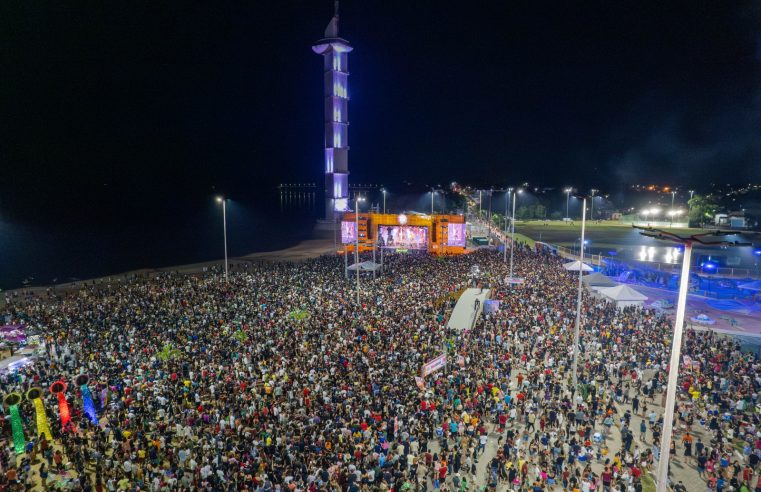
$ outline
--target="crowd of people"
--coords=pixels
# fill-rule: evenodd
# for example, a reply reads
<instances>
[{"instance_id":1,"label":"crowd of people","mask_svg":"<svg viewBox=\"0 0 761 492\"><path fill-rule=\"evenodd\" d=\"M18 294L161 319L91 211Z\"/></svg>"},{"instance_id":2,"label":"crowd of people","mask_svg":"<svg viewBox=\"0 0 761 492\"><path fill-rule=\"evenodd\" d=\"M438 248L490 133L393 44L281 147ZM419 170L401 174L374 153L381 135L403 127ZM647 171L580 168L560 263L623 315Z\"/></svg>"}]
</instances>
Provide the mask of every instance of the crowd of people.
<instances>
[{"instance_id":1,"label":"crowd of people","mask_svg":"<svg viewBox=\"0 0 761 492\"><path fill-rule=\"evenodd\" d=\"M497 490L640 491L657 464L662 411L659 407L670 350L671 318L644 308L619 309L586 293L584 299L578 388L570 387L577 278L562 268L560 257L522 247L515 251L515 271L525 282L515 287L507 282L508 268L501 255L488 249L456 257L386 254L383 273L362 279L359 306L356 302L356 283L345 278L342 258L326 257L295 264L262 264L232 271L227 282L217 273L186 275L168 273L83 287L75 291L8 302L2 314L8 322L23 323L43 334L45 351L30 366L0 376L2 395L42 387L53 439L38 436L31 402L20 403L28 445L21 456L13 452L11 426L4 420L0 485L10 490L249 491L312 491ZM690 331L685 336L676 429L670 454L702 478L708 490L755 490L761 443L756 410L759 375L759 359L741 352L733 340ZM471 330L449 331L446 322L459 292L471 286L489 288L500 309L482 315ZM61 431L56 399L47 389L57 380L64 380L73 424ZM100 422L96 426L85 416L76 376L87 375ZM445 352L447 366L421 379L421 366ZM674 479L674 490L686 487Z\"/></svg>"}]
</instances>

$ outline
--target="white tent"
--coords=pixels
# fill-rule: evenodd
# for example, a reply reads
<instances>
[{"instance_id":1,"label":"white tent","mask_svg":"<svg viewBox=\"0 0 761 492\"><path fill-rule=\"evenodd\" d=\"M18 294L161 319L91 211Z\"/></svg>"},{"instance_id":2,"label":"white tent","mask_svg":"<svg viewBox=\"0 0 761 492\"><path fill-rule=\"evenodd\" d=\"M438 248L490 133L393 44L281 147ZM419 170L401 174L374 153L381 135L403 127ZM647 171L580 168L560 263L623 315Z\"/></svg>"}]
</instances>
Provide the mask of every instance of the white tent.
<instances>
[{"instance_id":1,"label":"white tent","mask_svg":"<svg viewBox=\"0 0 761 492\"><path fill-rule=\"evenodd\" d=\"M370 261L365 261L358 264L356 263L349 266L348 270L352 271L356 271L358 269L362 271L372 271L377 270L381 268L381 264Z\"/></svg>"},{"instance_id":2,"label":"white tent","mask_svg":"<svg viewBox=\"0 0 761 492\"><path fill-rule=\"evenodd\" d=\"M570 262L563 265L566 270L573 271L577 271L581 268L582 271L587 272L593 271L592 267L577 260L576 261Z\"/></svg>"},{"instance_id":3,"label":"white tent","mask_svg":"<svg viewBox=\"0 0 761 492\"><path fill-rule=\"evenodd\" d=\"M616 307L621 308L629 306L642 306L644 301L648 299L646 296L635 290L627 285L617 285L619 286L602 289L598 291L603 297L616 303Z\"/></svg>"},{"instance_id":4,"label":"white tent","mask_svg":"<svg viewBox=\"0 0 761 492\"><path fill-rule=\"evenodd\" d=\"M586 285L593 287L612 287L618 285L617 283L601 273L596 272L582 278L582 282Z\"/></svg>"}]
</instances>

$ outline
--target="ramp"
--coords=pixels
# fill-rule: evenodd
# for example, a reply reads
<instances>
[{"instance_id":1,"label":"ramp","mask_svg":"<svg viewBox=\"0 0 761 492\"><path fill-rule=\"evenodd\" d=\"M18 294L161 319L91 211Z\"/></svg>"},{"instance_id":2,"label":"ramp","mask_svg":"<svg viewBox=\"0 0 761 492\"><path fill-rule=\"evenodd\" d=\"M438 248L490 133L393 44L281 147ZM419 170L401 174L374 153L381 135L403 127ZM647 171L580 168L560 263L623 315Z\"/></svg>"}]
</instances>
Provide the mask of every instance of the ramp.
<instances>
[{"instance_id":1,"label":"ramp","mask_svg":"<svg viewBox=\"0 0 761 492\"><path fill-rule=\"evenodd\" d=\"M490 289L468 288L460 297L452 313L447 325L448 328L459 330L471 329L483 309L484 301L490 297ZM476 308L476 300L479 301Z\"/></svg>"}]
</instances>

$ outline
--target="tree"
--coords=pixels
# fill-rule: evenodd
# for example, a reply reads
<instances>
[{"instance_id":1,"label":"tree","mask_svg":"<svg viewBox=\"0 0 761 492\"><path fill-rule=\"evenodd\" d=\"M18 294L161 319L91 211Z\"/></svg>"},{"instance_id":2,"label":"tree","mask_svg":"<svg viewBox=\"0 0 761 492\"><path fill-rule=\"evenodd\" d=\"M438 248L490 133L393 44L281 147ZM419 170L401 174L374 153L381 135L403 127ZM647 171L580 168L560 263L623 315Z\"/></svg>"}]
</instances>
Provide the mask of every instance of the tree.
<instances>
[{"instance_id":1,"label":"tree","mask_svg":"<svg viewBox=\"0 0 761 492\"><path fill-rule=\"evenodd\" d=\"M532 211L526 206L524 205L518 208L515 215L517 220L525 220L531 218Z\"/></svg>"},{"instance_id":2,"label":"tree","mask_svg":"<svg viewBox=\"0 0 761 492\"><path fill-rule=\"evenodd\" d=\"M534 208L534 218L537 219L541 219L545 218L546 214L546 208L541 204L536 204Z\"/></svg>"},{"instance_id":3,"label":"tree","mask_svg":"<svg viewBox=\"0 0 761 492\"><path fill-rule=\"evenodd\" d=\"M558 211L555 211L550 214L551 221L552 220L560 220L563 216L563 214L562 213Z\"/></svg>"},{"instance_id":4,"label":"tree","mask_svg":"<svg viewBox=\"0 0 761 492\"><path fill-rule=\"evenodd\" d=\"M718 200L713 196L704 196L695 194L688 202L690 208L688 216L690 225L703 225L707 220L712 221L718 209Z\"/></svg>"}]
</instances>

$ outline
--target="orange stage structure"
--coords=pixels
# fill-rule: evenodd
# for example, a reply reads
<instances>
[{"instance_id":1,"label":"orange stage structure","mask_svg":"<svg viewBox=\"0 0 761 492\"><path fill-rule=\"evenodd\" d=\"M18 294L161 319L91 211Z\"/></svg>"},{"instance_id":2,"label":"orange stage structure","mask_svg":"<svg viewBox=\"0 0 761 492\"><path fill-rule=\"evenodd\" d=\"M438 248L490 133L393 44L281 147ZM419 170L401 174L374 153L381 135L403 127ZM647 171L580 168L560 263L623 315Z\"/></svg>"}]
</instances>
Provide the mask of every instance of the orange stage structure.
<instances>
[{"instance_id":1,"label":"orange stage structure","mask_svg":"<svg viewBox=\"0 0 761 492\"><path fill-rule=\"evenodd\" d=\"M390 214L372 213L359 213L358 223L355 213L347 212L342 215L342 233L343 251L354 252L357 238L351 233L356 227L360 252L371 251L375 246L394 251L425 250L432 254L441 255L462 254L466 253L465 242L465 217L461 215Z\"/></svg>"}]
</instances>

